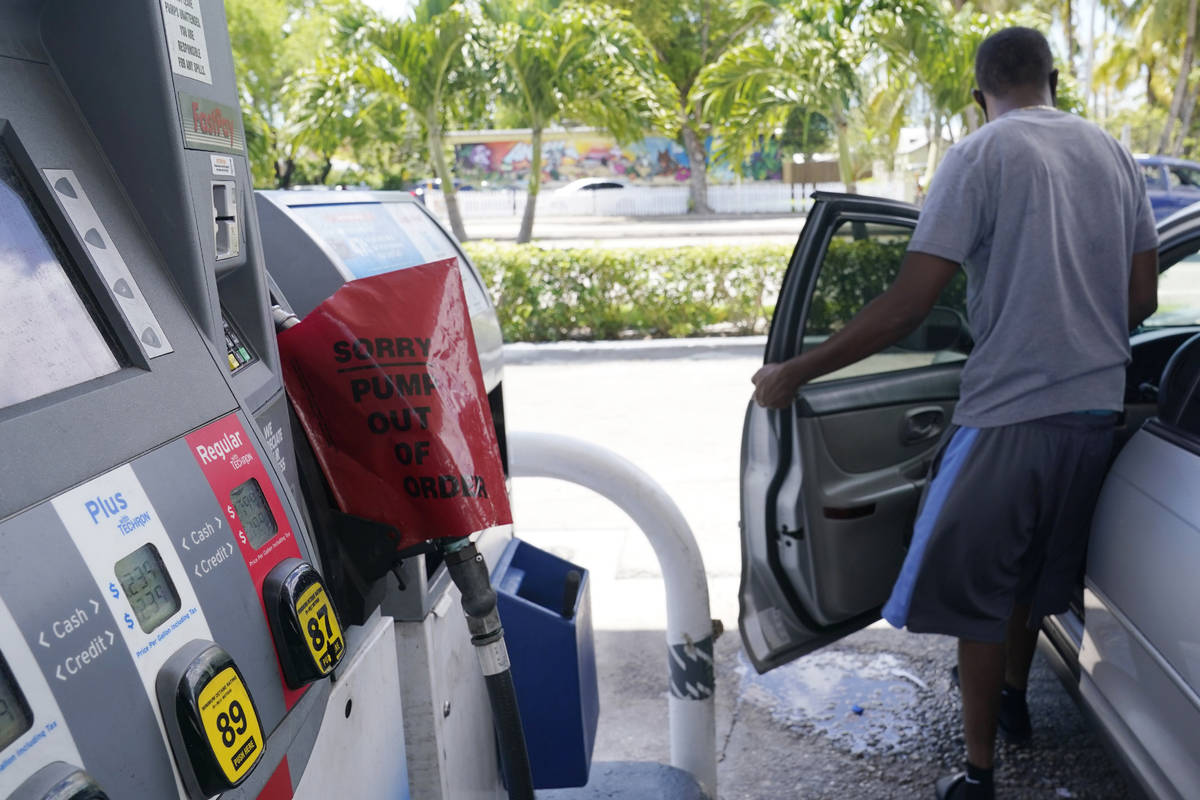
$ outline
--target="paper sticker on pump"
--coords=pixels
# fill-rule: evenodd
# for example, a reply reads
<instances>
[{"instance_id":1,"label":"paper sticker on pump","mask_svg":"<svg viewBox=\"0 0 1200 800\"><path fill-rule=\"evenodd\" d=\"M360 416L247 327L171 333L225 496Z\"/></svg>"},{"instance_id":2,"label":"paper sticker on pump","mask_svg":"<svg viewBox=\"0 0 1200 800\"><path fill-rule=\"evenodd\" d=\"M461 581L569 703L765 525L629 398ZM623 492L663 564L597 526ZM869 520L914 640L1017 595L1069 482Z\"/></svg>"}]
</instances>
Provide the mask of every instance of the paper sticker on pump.
<instances>
[{"instance_id":1,"label":"paper sticker on pump","mask_svg":"<svg viewBox=\"0 0 1200 800\"><path fill-rule=\"evenodd\" d=\"M210 61L199 0L161 0L164 28L172 70L176 74L212 85Z\"/></svg>"}]
</instances>

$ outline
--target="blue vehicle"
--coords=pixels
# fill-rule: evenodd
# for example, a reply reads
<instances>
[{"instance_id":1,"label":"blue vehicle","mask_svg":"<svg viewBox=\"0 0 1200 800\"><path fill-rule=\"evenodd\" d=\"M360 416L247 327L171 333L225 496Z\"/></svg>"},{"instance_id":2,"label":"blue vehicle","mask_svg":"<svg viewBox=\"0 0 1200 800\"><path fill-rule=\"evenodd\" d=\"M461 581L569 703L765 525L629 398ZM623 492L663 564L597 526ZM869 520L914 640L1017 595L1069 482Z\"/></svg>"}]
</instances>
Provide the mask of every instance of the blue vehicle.
<instances>
[{"instance_id":1,"label":"blue vehicle","mask_svg":"<svg viewBox=\"0 0 1200 800\"><path fill-rule=\"evenodd\" d=\"M1156 220L1161 220L1180 210L1200 201L1200 163L1162 156L1138 156L1137 160L1143 171L1152 208Z\"/></svg>"}]
</instances>

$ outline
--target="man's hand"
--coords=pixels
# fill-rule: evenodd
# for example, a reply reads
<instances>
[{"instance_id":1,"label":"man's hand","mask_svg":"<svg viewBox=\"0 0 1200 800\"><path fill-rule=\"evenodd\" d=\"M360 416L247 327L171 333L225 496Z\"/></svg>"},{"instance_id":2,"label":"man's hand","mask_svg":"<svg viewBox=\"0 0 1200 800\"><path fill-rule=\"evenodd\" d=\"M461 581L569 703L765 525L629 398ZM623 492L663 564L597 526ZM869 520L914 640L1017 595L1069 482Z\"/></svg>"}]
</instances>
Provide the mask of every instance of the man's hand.
<instances>
[{"instance_id":1,"label":"man's hand","mask_svg":"<svg viewBox=\"0 0 1200 800\"><path fill-rule=\"evenodd\" d=\"M755 386L755 400L760 406L779 409L786 408L794 402L796 393L804 381L796 375L793 362L768 364L759 369L752 378L752 382Z\"/></svg>"}]
</instances>

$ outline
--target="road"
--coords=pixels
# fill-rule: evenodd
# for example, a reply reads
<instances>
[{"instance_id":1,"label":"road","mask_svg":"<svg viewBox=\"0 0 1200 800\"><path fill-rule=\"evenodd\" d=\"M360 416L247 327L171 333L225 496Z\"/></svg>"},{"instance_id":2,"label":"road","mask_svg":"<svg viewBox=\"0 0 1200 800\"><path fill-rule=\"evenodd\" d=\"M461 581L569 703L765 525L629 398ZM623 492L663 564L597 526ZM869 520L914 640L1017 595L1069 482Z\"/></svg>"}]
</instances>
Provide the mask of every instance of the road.
<instances>
[{"instance_id":1,"label":"road","mask_svg":"<svg viewBox=\"0 0 1200 800\"><path fill-rule=\"evenodd\" d=\"M960 766L959 698L948 682L955 644L945 637L911 635L878 625L764 676L757 676L742 654L736 630L739 564L737 479L741 422L750 393L749 377L761 361L754 348L722 349L719 345L681 353L661 345L636 353L600 353L586 346L518 349L523 362L505 367L506 422L511 430L558 432L603 444L637 463L668 490L690 522L705 560L713 613L726 627L716 646L720 797L729 800L856 797L930 798L935 778ZM665 614L661 578L652 550L627 517L607 501L578 488L547 480L519 479L513 489L516 528L521 537L591 570L602 707L595 760L667 760ZM1032 748L1000 747L998 777L1007 798L1089 798L1111 800L1127 796L1123 781L1039 655L1030 692L1036 735Z\"/></svg>"},{"instance_id":2,"label":"road","mask_svg":"<svg viewBox=\"0 0 1200 800\"><path fill-rule=\"evenodd\" d=\"M553 247L625 247L648 246L676 247L697 244L723 244L732 245L774 243L794 244L804 223L802 214L788 215L759 215L692 217L540 217L535 221L534 234L537 245ZM478 217L465 220L466 230L472 239L515 240L521 220L516 217Z\"/></svg>"}]
</instances>

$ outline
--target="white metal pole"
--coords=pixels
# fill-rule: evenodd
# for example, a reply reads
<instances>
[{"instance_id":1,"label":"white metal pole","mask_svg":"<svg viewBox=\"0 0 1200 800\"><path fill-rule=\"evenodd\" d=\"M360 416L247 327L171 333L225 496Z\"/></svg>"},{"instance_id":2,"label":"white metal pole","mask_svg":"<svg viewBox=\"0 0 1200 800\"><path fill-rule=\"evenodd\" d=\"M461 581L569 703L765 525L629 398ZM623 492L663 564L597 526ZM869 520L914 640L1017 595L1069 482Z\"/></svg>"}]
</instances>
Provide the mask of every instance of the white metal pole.
<instances>
[{"instance_id":1,"label":"white metal pole","mask_svg":"<svg viewBox=\"0 0 1200 800\"><path fill-rule=\"evenodd\" d=\"M650 476L624 457L590 442L548 433L508 432L509 473L513 477L542 477L563 480L589 488L614 502L634 520L652 545L664 578L667 607L667 644L670 680L669 715L672 765L693 774L709 797L717 797L713 640L713 630L703 559L687 521L669 495Z\"/></svg>"}]
</instances>

